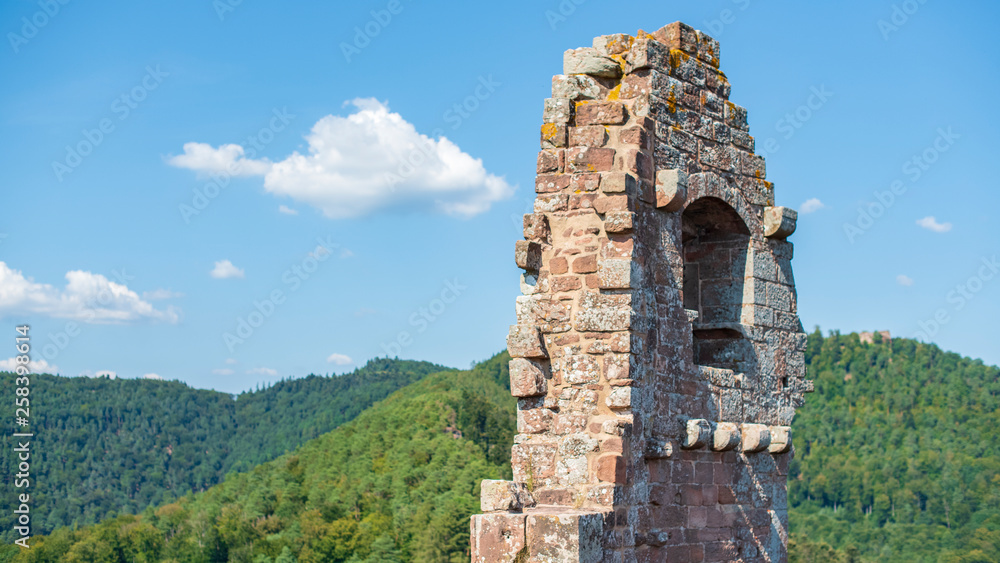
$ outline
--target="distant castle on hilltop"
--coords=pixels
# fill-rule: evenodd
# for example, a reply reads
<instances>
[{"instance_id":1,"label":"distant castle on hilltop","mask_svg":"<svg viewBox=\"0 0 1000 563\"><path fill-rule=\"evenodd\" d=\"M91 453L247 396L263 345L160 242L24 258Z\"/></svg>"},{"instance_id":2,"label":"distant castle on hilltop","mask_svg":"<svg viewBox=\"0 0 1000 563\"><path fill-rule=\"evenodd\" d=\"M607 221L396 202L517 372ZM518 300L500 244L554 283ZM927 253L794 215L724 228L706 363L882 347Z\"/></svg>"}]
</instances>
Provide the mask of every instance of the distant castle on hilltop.
<instances>
[{"instance_id":1,"label":"distant castle on hilltop","mask_svg":"<svg viewBox=\"0 0 1000 563\"><path fill-rule=\"evenodd\" d=\"M888 344L891 344L891 335L889 330L883 330L885 331L867 332L863 332L859 333L859 338L861 343L868 344L874 344L874 335L877 334L881 335L882 341Z\"/></svg>"}]
</instances>

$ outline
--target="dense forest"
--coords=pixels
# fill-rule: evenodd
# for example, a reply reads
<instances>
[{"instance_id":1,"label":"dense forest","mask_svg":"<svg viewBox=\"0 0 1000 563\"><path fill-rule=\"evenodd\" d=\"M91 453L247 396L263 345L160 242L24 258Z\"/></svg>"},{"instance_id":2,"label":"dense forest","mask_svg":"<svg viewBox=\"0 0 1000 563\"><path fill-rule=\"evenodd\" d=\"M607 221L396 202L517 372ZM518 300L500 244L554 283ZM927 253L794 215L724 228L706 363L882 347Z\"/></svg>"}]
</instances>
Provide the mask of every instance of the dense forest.
<instances>
[{"instance_id":1,"label":"dense forest","mask_svg":"<svg viewBox=\"0 0 1000 563\"><path fill-rule=\"evenodd\" d=\"M856 334L823 336L818 330L809 336L807 355L808 376L814 380L816 392L808 396L793 423L795 451L789 482L790 523L793 561L938 562L975 563L1000 561L1000 444L996 438L1000 422L1000 369L906 338L863 345Z\"/></svg>"},{"instance_id":2,"label":"dense forest","mask_svg":"<svg viewBox=\"0 0 1000 563\"><path fill-rule=\"evenodd\" d=\"M70 377L32 376L31 430L35 433L33 464L36 519L33 523L36 532L46 533L59 526L90 524L117 514L132 513L217 484L231 471L244 471L272 459L351 420L376 401L430 374L447 369L427 362L378 359L348 374L331 377L315 376L281 381L263 389L234 396L214 391L194 389L175 381ZM0 474L6 490L12 490L15 456L1 456ZM8 543L14 540L11 512L0 513L0 539ZM0 395L13 396L13 375L0 373Z\"/></svg>"},{"instance_id":3,"label":"dense forest","mask_svg":"<svg viewBox=\"0 0 1000 563\"><path fill-rule=\"evenodd\" d=\"M478 481L483 478L510 478L509 449L514 431L514 399L510 397L505 353L466 371L437 373L426 377L369 408L357 418L279 458L228 478L220 485L85 528L61 528L48 536L33 538L31 551L5 546L0 561L65 562L200 562L233 561L252 563L328 562L370 563L467 561L468 516L478 510ZM790 561L802 563L922 562L973 563L1000 561L1000 453L997 441L1000 369L907 338L863 344L856 334L819 333L810 334L806 355L808 375L817 386L794 421L795 458L790 471Z\"/></svg>"},{"instance_id":4,"label":"dense forest","mask_svg":"<svg viewBox=\"0 0 1000 563\"><path fill-rule=\"evenodd\" d=\"M482 478L510 478L508 459L515 426L514 398L510 396L506 353L465 372L442 372L428 377L368 409L356 419L296 450L244 473L230 475L225 482L199 494L192 494L137 515L121 516L84 529L61 528L49 536L33 540L30 551L6 546L6 560L38 562L94 563L167 561L191 563L225 561L256 563L321 562L384 563L407 561L464 563L467 559L468 516L478 510L478 484Z\"/></svg>"}]
</instances>

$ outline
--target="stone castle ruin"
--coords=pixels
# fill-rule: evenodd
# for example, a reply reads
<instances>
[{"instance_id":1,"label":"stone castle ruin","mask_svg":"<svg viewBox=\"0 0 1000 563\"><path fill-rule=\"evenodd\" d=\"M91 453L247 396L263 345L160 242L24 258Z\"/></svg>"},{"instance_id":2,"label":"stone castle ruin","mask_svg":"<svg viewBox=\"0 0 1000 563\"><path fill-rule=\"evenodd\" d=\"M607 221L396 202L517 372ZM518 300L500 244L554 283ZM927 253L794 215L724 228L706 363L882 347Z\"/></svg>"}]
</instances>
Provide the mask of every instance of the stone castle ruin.
<instances>
[{"instance_id":1,"label":"stone castle ruin","mask_svg":"<svg viewBox=\"0 0 1000 563\"><path fill-rule=\"evenodd\" d=\"M792 453L790 424L812 383L804 379L805 336L797 315L788 236L795 230L796 212L774 205L773 185L765 180L765 160L755 154L745 109L729 101L730 84L719 68L719 42L685 25L676 22L650 34L601 36L590 47L565 52L563 73L552 78L552 98L545 99L534 212L524 217L524 240L516 242L516 262L524 271L515 324L509 334L511 392L518 397L517 429L512 455L513 481L483 481L481 514L471 518L473 562L544 562L785 561L787 540L786 473Z\"/></svg>"}]
</instances>

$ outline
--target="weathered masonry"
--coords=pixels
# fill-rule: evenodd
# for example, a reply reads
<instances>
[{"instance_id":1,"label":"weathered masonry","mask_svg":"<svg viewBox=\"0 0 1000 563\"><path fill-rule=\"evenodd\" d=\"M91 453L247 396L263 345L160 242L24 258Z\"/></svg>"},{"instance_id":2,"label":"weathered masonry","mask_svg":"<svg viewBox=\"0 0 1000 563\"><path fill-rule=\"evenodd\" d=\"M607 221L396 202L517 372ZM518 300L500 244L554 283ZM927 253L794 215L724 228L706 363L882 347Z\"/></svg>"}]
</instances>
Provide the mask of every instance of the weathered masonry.
<instances>
[{"instance_id":1,"label":"weathered masonry","mask_svg":"<svg viewBox=\"0 0 1000 563\"><path fill-rule=\"evenodd\" d=\"M514 481L483 481L481 515L473 516L471 544L473 562L543 562L786 561L787 536L786 480L791 451L790 423L812 382L804 380L805 335L798 320L791 264L795 211L774 205L773 185L765 180L765 160L755 154L745 109L729 101L730 85L720 69L717 41L679 22L649 34L601 36L590 47L565 52L564 74L553 77L552 98L545 100L534 212L524 217L524 240L516 243L516 263L525 270L508 343L512 394L518 397L518 431L512 451Z\"/></svg>"}]
</instances>

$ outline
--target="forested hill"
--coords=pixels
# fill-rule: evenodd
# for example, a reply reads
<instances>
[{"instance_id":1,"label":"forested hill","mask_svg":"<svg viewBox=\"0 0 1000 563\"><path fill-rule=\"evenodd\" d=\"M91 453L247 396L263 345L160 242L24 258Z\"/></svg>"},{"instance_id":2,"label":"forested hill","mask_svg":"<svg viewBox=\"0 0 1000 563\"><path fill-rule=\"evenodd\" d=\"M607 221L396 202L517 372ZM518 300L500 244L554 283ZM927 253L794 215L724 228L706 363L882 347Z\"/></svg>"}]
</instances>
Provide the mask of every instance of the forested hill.
<instances>
[{"instance_id":1,"label":"forested hill","mask_svg":"<svg viewBox=\"0 0 1000 563\"><path fill-rule=\"evenodd\" d=\"M816 331L808 338L807 371L816 387L793 422L795 454L789 481L790 520L793 561L810 562L846 561L980 563L1000 561L1000 369L906 338L864 345L855 334L825 336Z\"/></svg>"},{"instance_id":2,"label":"forested hill","mask_svg":"<svg viewBox=\"0 0 1000 563\"><path fill-rule=\"evenodd\" d=\"M468 371L439 373L423 379L368 409L354 420L290 453L247 472L229 476L223 484L133 516L123 516L78 530L63 527L47 537L31 539L31 550L0 545L0 561L47 563L217 562L272 563L306 562L397 563L404 561L431 563L468 562L469 515L478 511L478 484L482 478L510 478L509 455L515 427L515 401L509 390L506 352Z\"/></svg>"},{"instance_id":3,"label":"forested hill","mask_svg":"<svg viewBox=\"0 0 1000 563\"><path fill-rule=\"evenodd\" d=\"M41 534L63 525L94 523L116 513L133 513L221 482L227 472L246 470L278 456L354 418L367 407L400 388L446 368L426 362L377 359L351 373L332 377L314 376L284 380L264 389L234 396L214 391L195 389L176 381L43 376L32 376L31 429L35 434L32 450L34 512L33 527ZM15 456L1 456L0 465L4 490L12 491ZM12 513L0 513L0 540L13 542ZM13 376L7 372L0 376L0 396L13 397Z\"/></svg>"}]
</instances>

